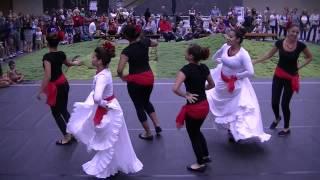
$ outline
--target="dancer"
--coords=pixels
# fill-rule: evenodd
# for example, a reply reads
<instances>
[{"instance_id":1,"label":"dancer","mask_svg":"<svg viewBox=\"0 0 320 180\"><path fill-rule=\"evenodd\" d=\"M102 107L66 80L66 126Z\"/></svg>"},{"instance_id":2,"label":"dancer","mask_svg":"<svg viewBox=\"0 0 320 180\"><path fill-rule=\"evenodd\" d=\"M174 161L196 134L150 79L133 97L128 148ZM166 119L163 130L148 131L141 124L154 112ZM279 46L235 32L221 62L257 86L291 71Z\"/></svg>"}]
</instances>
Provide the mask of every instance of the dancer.
<instances>
[{"instance_id":1,"label":"dancer","mask_svg":"<svg viewBox=\"0 0 320 180\"><path fill-rule=\"evenodd\" d=\"M190 139L192 144L193 149L197 159L197 163L187 166L187 169L191 171L196 171L203 172L206 168L206 163L210 162L210 159L206 141L200 129L209 111L209 105L206 97L205 90L208 90L214 87L214 83L210 74L209 68L204 64L198 63L202 60L206 60L209 56L210 53L208 48L203 48L198 45L192 45L187 49L185 57L189 64L185 65L178 73L175 83L173 87L173 92L179 96L186 98L187 103L181 110L176 120L177 128L181 128L186 120L186 128ZM182 92L180 88L183 82L186 88L186 93ZM206 86L206 80L208 83Z\"/></svg>"},{"instance_id":2,"label":"dancer","mask_svg":"<svg viewBox=\"0 0 320 180\"><path fill-rule=\"evenodd\" d=\"M122 80L127 82L127 86L128 92L134 104L138 118L146 132L139 134L139 138L146 140L152 140L153 136L147 121L147 113L151 119L154 125L157 135L159 135L162 130L154 108L150 101L150 96L152 92L153 88L154 80L154 76L149 64L149 47L153 47L157 46L157 42L153 41L149 39L139 39L139 37L142 29L138 26L130 25L124 26L123 33L124 37L130 42L129 46L124 49L121 54L119 63L117 71L119 76ZM124 76L123 72L125 67L128 62L129 66L129 75Z\"/></svg>"},{"instance_id":3,"label":"dancer","mask_svg":"<svg viewBox=\"0 0 320 180\"><path fill-rule=\"evenodd\" d=\"M42 81L40 90L37 97L40 101L42 94L46 94L47 98L47 104L50 106L52 114L60 130L63 134L64 138L56 142L57 145L67 145L71 143L73 139L71 134L66 133L66 126L69 120L70 115L67 109L68 102L68 98L69 86L68 82L62 71L62 65L71 66L78 66L82 65L82 62L78 60L72 62L67 60L65 53L61 51L58 51L58 45L60 41L58 36L58 32L53 28L51 28L46 38L48 42L49 52L43 56L44 77Z\"/></svg>"},{"instance_id":4,"label":"dancer","mask_svg":"<svg viewBox=\"0 0 320 180\"><path fill-rule=\"evenodd\" d=\"M109 65L111 58L115 56L114 47L110 42L105 42L104 46L96 48L92 56L92 65L96 67L97 73L94 78L92 91L84 102L79 102L74 104L74 109L67 127L67 131L75 136L80 141L86 145L88 150L95 150L96 153L92 160L82 165L83 169L87 174L100 178L105 178L114 175L120 171L127 173L134 173L140 171L143 166L137 157L133 149L126 125L121 107L117 99L115 98L113 90L112 76Z\"/></svg>"},{"instance_id":5,"label":"dancer","mask_svg":"<svg viewBox=\"0 0 320 180\"><path fill-rule=\"evenodd\" d=\"M249 54L241 45L245 34L245 30L241 28L236 29L231 31L226 35L227 43L222 46L213 56L213 60L215 60L219 63L216 68L212 70L211 74L215 83L215 88L206 92L212 114L216 117L215 122L227 128L229 133L229 140L232 142L246 139L256 137L262 142L269 140L271 136L265 133L264 133L260 110L257 98L254 90L248 78L254 76L254 69Z\"/></svg>"},{"instance_id":6,"label":"dancer","mask_svg":"<svg viewBox=\"0 0 320 180\"><path fill-rule=\"evenodd\" d=\"M299 75L298 71L312 61L312 55L310 51L304 43L298 41L299 29L299 25L292 24L288 29L288 33L285 39L276 41L275 45L265 56L254 62L254 64L260 63L265 61L271 58L277 52L279 52L279 60L273 77L272 88L272 108L275 116L275 120L273 122L270 126L270 129L275 129L280 121L281 117L279 111L279 107L281 95L282 93L281 106L283 112L284 120L284 129L277 134L280 136L285 136L290 134L290 130L289 126L290 120L290 102L294 92L299 92ZM305 62L299 65L298 64L298 59L302 51L305 56Z\"/></svg>"}]
</instances>

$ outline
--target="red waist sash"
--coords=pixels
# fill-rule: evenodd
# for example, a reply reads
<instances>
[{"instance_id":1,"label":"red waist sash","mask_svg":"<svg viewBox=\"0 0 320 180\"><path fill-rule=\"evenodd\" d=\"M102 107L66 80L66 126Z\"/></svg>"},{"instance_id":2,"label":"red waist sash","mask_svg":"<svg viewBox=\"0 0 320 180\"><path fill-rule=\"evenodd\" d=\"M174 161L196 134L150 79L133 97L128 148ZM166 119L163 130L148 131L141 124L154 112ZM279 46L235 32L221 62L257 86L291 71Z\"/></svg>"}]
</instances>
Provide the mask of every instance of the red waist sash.
<instances>
[{"instance_id":1,"label":"red waist sash","mask_svg":"<svg viewBox=\"0 0 320 180\"><path fill-rule=\"evenodd\" d=\"M56 105L57 93L57 87L61 85L66 83L67 81L67 80L63 73L58 79L52 82L49 82L46 88L45 89L45 93L47 96L47 104L50 106L54 106Z\"/></svg>"},{"instance_id":2,"label":"red waist sash","mask_svg":"<svg viewBox=\"0 0 320 180\"><path fill-rule=\"evenodd\" d=\"M299 81L299 74L293 75L290 74L283 70L282 68L278 67L277 67L275 71L275 76L277 76L277 77L291 81L291 87L293 92L297 92L298 94L300 86Z\"/></svg>"},{"instance_id":3,"label":"red waist sash","mask_svg":"<svg viewBox=\"0 0 320 180\"><path fill-rule=\"evenodd\" d=\"M100 124L104 115L107 114L108 110L108 109L104 107L98 106L96 110L96 111L95 115L93 119L94 123L95 126ZM110 101L114 99L116 97L113 95L104 99L105 100Z\"/></svg>"},{"instance_id":4,"label":"red waist sash","mask_svg":"<svg viewBox=\"0 0 320 180\"><path fill-rule=\"evenodd\" d=\"M146 86L152 86L154 83L154 76L152 71L146 71L146 72L135 74L130 74L124 77L124 78L127 82L131 82L139 85Z\"/></svg>"},{"instance_id":5,"label":"red waist sash","mask_svg":"<svg viewBox=\"0 0 320 180\"><path fill-rule=\"evenodd\" d=\"M234 91L235 87L235 81L237 81L237 77L235 76L227 77L229 76L224 75L222 71L221 72L221 77L224 82L227 83L228 92L232 93Z\"/></svg>"},{"instance_id":6,"label":"red waist sash","mask_svg":"<svg viewBox=\"0 0 320 180\"><path fill-rule=\"evenodd\" d=\"M176 124L177 128L178 128L182 127L187 116L193 119L198 120L205 119L207 115L209 112L209 105L207 100L204 100L195 104L188 104L183 106L180 111L177 117L176 118Z\"/></svg>"}]
</instances>

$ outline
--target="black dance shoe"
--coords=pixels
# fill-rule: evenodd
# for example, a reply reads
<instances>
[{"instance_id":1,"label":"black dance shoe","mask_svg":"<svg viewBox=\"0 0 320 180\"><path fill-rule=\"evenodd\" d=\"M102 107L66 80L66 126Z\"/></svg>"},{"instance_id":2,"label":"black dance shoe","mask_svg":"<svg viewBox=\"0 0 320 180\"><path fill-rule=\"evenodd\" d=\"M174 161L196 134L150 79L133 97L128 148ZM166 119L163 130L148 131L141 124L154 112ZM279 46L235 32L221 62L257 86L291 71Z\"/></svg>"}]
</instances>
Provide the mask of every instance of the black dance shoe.
<instances>
[{"instance_id":1,"label":"black dance shoe","mask_svg":"<svg viewBox=\"0 0 320 180\"><path fill-rule=\"evenodd\" d=\"M159 136L162 131L161 127L160 126L156 126L158 127L155 127L156 134Z\"/></svg>"},{"instance_id":2,"label":"black dance shoe","mask_svg":"<svg viewBox=\"0 0 320 180\"><path fill-rule=\"evenodd\" d=\"M275 129L279 123L281 119L281 118L280 116L277 120L273 121L269 128L271 129Z\"/></svg>"},{"instance_id":3,"label":"black dance shoe","mask_svg":"<svg viewBox=\"0 0 320 180\"><path fill-rule=\"evenodd\" d=\"M204 172L205 171L207 166L204 164L202 164L202 166L201 164L199 168L192 168L192 165L187 166L187 170L194 172Z\"/></svg>"},{"instance_id":4,"label":"black dance shoe","mask_svg":"<svg viewBox=\"0 0 320 180\"><path fill-rule=\"evenodd\" d=\"M74 142L76 142L76 139L74 137L70 137L72 138L68 141L67 142L63 142L63 139L56 141L56 145L63 146L70 145Z\"/></svg>"},{"instance_id":5,"label":"black dance shoe","mask_svg":"<svg viewBox=\"0 0 320 180\"><path fill-rule=\"evenodd\" d=\"M278 135L282 137L289 135L291 132L290 130L284 131L286 130L283 130L279 132Z\"/></svg>"}]
</instances>

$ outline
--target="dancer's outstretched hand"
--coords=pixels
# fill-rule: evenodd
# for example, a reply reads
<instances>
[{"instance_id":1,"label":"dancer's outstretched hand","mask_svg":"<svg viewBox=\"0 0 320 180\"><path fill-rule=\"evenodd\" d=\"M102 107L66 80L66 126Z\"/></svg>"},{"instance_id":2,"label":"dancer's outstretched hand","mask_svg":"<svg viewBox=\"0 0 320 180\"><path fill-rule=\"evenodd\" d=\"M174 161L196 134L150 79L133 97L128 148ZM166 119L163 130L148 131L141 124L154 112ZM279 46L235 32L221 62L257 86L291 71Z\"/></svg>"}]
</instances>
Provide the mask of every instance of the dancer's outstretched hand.
<instances>
[{"instance_id":1,"label":"dancer's outstretched hand","mask_svg":"<svg viewBox=\"0 0 320 180\"><path fill-rule=\"evenodd\" d=\"M198 97L200 95L197 94L187 93L185 97L189 103L196 103L194 102L198 100L197 96Z\"/></svg>"}]
</instances>

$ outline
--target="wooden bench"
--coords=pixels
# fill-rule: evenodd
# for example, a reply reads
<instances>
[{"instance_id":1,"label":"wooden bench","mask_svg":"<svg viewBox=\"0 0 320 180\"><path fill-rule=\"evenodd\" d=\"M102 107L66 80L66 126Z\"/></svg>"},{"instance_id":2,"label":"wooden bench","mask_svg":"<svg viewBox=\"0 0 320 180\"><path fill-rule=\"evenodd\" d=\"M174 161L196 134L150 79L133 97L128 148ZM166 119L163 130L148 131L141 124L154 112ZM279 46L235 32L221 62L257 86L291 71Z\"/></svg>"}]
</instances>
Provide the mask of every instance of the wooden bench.
<instances>
[{"instance_id":1,"label":"wooden bench","mask_svg":"<svg viewBox=\"0 0 320 180\"><path fill-rule=\"evenodd\" d=\"M245 39L263 39L264 42L265 38L277 38L277 34L265 33L246 33L245 35Z\"/></svg>"}]
</instances>

